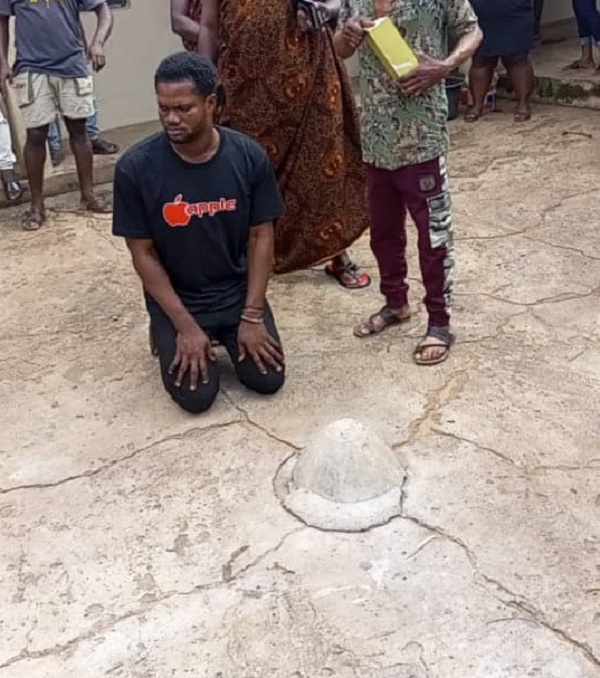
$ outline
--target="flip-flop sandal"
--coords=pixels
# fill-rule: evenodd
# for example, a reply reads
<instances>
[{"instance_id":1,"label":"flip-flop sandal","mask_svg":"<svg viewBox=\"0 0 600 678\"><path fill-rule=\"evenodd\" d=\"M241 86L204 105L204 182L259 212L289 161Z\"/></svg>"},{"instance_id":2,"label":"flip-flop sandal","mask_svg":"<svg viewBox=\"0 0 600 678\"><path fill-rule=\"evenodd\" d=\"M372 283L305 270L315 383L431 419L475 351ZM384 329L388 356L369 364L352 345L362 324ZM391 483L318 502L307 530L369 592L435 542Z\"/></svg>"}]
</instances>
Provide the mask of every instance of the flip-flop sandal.
<instances>
[{"instance_id":1,"label":"flip-flop sandal","mask_svg":"<svg viewBox=\"0 0 600 678\"><path fill-rule=\"evenodd\" d=\"M514 122L517 123L523 123L528 121L531 120L532 115L531 112L519 111L520 112L515 112L514 117Z\"/></svg>"},{"instance_id":2,"label":"flip-flop sandal","mask_svg":"<svg viewBox=\"0 0 600 678\"><path fill-rule=\"evenodd\" d=\"M112 207L103 196L98 196L92 201L82 203L85 210L97 214L106 214L112 212Z\"/></svg>"},{"instance_id":3,"label":"flip-flop sandal","mask_svg":"<svg viewBox=\"0 0 600 678\"><path fill-rule=\"evenodd\" d=\"M393 313L387 305L378 312L369 317L367 321L360 324L353 329L353 335L359 338L365 338L376 335L391 327L408 323L411 319L411 315L400 317ZM374 321L379 317L383 322L376 325Z\"/></svg>"},{"instance_id":4,"label":"flip-flop sandal","mask_svg":"<svg viewBox=\"0 0 600 678\"><path fill-rule=\"evenodd\" d=\"M23 195L24 191L21 184L18 180L15 179L11 180L2 182L3 186L4 193L6 198L9 202L15 202L21 199Z\"/></svg>"},{"instance_id":5,"label":"flip-flop sandal","mask_svg":"<svg viewBox=\"0 0 600 678\"><path fill-rule=\"evenodd\" d=\"M45 212L41 212L29 210L22 216L22 226L23 230L32 232L38 230L45 224L46 220L46 216Z\"/></svg>"},{"instance_id":6,"label":"flip-flop sandal","mask_svg":"<svg viewBox=\"0 0 600 678\"><path fill-rule=\"evenodd\" d=\"M469 123L473 123L477 121L481 118L483 112L481 111L479 112L475 110L470 110L465 114L464 118L465 122Z\"/></svg>"},{"instance_id":7,"label":"flip-flop sandal","mask_svg":"<svg viewBox=\"0 0 600 678\"><path fill-rule=\"evenodd\" d=\"M325 268L326 274L334 278L344 287L348 289L362 289L367 287L371 284L371 280L370 276L360 270L357 264L349 260L344 266L338 266L333 263L329 263Z\"/></svg>"},{"instance_id":8,"label":"flip-flop sandal","mask_svg":"<svg viewBox=\"0 0 600 678\"><path fill-rule=\"evenodd\" d=\"M416 348L413 354L413 357L416 364L422 366L430 366L437 365L445 361L449 356L451 347L455 340L455 336L447 329L434 326L430 326L427 331L424 339ZM434 359L426 360L421 357L424 351L429 348L434 348L443 349L442 353ZM427 342L427 338L438 339L440 343Z\"/></svg>"}]
</instances>

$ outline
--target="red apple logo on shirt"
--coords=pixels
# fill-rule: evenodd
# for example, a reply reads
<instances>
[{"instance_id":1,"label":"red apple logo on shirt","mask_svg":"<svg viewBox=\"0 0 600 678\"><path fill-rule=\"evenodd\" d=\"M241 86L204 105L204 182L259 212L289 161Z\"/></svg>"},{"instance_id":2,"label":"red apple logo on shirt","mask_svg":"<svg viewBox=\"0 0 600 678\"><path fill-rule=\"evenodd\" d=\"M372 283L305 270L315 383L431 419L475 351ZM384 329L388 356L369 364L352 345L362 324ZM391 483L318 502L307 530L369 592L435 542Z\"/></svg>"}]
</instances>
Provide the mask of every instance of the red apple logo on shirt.
<instances>
[{"instance_id":1,"label":"red apple logo on shirt","mask_svg":"<svg viewBox=\"0 0 600 678\"><path fill-rule=\"evenodd\" d=\"M190 204L182 199L182 194L178 194L172 203L166 203L163 207L163 217L166 223L173 227L184 227L188 225L192 216L190 212Z\"/></svg>"}]
</instances>

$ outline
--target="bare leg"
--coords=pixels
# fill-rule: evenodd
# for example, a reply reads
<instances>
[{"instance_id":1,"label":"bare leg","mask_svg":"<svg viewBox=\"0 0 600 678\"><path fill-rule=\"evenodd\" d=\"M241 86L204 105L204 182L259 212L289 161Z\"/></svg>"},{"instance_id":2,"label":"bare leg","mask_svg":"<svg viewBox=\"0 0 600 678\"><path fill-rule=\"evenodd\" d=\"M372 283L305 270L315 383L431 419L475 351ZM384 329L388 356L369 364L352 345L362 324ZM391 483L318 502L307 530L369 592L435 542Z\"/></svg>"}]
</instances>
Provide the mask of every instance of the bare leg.
<instances>
[{"instance_id":1,"label":"bare leg","mask_svg":"<svg viewBox=\"0 0 600 678\"><path fill-rule=\"evenodd\" d=\"M490 87L492 81L497 60L493 58L476 57L473 62L469 72L469 85L473 101L473 105L467 113L464 119L468 122L475 122L482 114L484 109L485 99Z\"/></svg>"},{"instance_id":2,"label":"bare leg","mask_svg":"<svg viewBox=\"0 0 600 678\"><path fill-rule=\"evenodd\" d=\"M44 171L46 156L46 143L48 131L48 125L27 130L26 142L24 150L24 156L29 182L29 187L31 198L31 209L24 217L23 226L28 230L36 230L42 226L45 220L45 210L43 193Z\"/></svg>"},{"instance_id":3,"label":"bare leg","mask_svg":"<svg viewBox=\"0 0 600 678\"><path fill-rule=\"evenodd\" d=\"M527 55L523 55L513 58L507 58L504 62L515 93L516 102L515 117L515 122L523 122L530 119L531 115L531 97L533 92L534 82L534 74L532 65Z\"/></svg>"},{"instance_id":4,"label":"bare leg","mask_svg":"<svg viewBox=\"0 0 600 678\"><path fill-rule=\"evenodd\" d=\"M101 213L109 211L104 200L95 195L93 179L93 157L92 144L87 133L85 119L77 120L65 118L65 124L68 131L71 148L75 159L79 182L82 202L85 208L93 212Z\"/></svg>"}]
</instances>

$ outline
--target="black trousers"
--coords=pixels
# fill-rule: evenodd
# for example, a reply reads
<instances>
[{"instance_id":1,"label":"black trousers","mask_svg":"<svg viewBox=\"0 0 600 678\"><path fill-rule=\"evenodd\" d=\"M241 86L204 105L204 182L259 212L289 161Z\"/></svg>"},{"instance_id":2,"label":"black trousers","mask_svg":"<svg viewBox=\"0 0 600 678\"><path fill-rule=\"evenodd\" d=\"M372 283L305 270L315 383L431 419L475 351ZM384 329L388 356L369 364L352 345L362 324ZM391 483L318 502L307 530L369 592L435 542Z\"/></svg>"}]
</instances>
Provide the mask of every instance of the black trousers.
<instances>
[{"instance_id":1,"label":"black trousers","mask_svg":"<svg viewBox=\"0 0 600 678\"><path fill-rule=\"evenodd\" d=\"M533 0L534 14L534 35L539 38L540 32L541 19L543 11L544 5L544 0Z\"/></svg>"},{"instance_id":2,"label":"black trousers","mask_svg":"<svg viewBox=\"0 0 600 678\"><path fill-rule=\"evenodd\" d=\"M190 391L189 371L179 388L175 384L176 373L170 376L168 370L176 351L176 330L168 317L162 314L152 314L151 321L155 344L158 354L164 387L174 401L185 410L192 413L200 413L209 409L215 400L219 390L220 378L220 370L217 362L209 362L209 382L203 385L200 380L195 391ZM283 386L285 378L284 371L278 373L269 367L266 375L261 374L253 360L249 357L238 363L239 354L237 337L239 325L208 327L197 323L210 337L219 341L224 347L232 360L237 377L244 386L257 393L267 395L274 394ZM266 306L265 313L265 325L268 332L273 338L279 341L279 337L271 310Z\"/></svg>"}]
</instances>

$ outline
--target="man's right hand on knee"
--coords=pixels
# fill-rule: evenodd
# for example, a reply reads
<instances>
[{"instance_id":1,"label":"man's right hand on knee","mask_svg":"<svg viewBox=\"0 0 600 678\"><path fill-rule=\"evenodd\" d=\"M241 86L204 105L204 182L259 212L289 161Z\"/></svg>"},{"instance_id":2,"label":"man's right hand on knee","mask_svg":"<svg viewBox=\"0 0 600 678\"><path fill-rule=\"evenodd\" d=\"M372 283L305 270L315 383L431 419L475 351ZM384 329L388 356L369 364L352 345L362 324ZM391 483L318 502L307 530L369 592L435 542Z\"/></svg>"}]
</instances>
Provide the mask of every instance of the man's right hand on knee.
<instances>
[{"instance_id":1,"label":"man's right hand on knee","mask_svg":"<svg viewBox=\"0 0 600 678\"><path fill-rule=\"evenodd\" d=\"M188 327L177 333L176 352L168 371L170 375L175 375L175 385L180 388L188 369L190 374L190 391L196 391L199 377L204 385L209 383L209 361L215 361L215 355L209 338L203 330L195 323L191 323Z\"/></svg>"}]
</instances>

